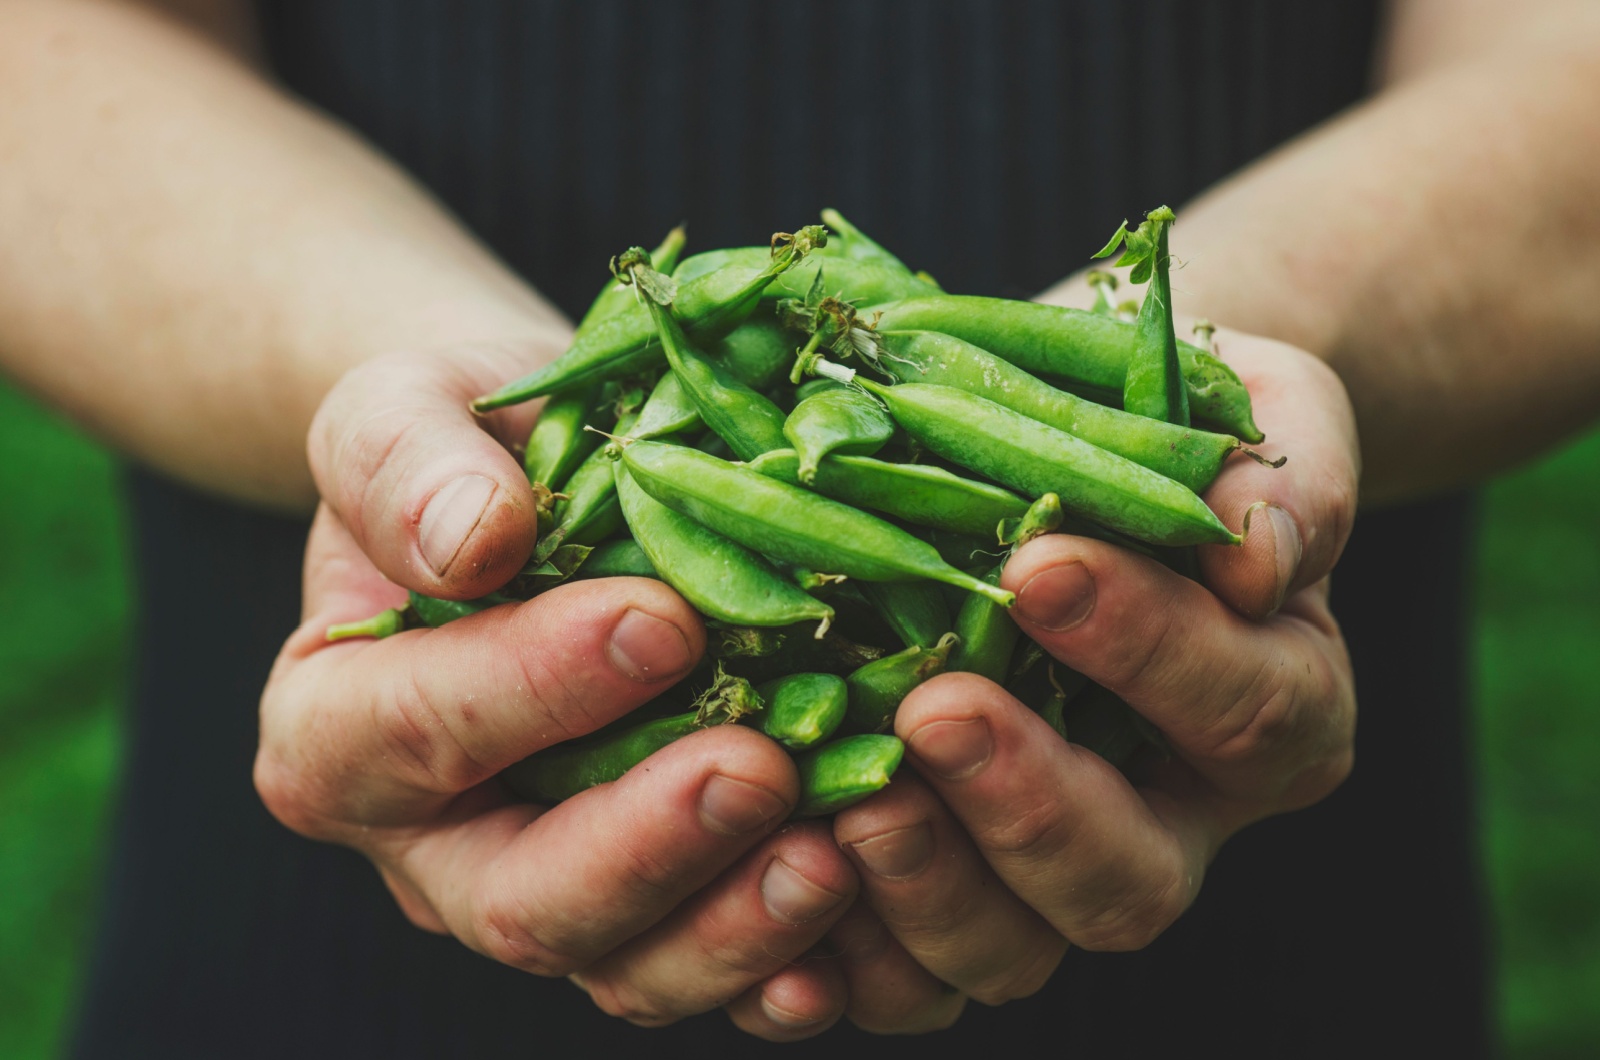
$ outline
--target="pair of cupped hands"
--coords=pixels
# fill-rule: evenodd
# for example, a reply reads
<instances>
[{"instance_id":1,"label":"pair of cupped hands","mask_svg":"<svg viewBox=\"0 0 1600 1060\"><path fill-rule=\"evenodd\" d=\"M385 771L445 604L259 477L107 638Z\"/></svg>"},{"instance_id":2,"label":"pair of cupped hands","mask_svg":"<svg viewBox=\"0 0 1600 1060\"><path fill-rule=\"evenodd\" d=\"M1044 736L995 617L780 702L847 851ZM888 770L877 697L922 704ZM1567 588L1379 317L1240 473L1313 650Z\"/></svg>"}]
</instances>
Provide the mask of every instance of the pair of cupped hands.
<instances>
[{"instance_id":1,"label":"pair of cupped hands","mask_svg":"<svg viewBox=\"0 0 1600 1060\"><path fill-rule=\"evenodd\" d=\"M907 697L894 721L907 761L887 789L828 820L786 823L798 793L795 767L780 746L744 726L713 727L672 744L623 777L552 807L520 803L495 778L512 762L621 718L685 676L706 649L704 623L672 589L657 581L621 577L560 586L531 601L378 641L325 642L326 627L402 603L407 588L437 597L473 598L499 587L522 566L536 540L534 500L511 446L527 437L538 408L525 405L474 418L466 404L560 350L544 342L470 346L380 358L351 371L326 397L309 432L309 458L323 499L306 550L303 623L283 647L263 696L255 783L270 812L299 834L354 847L373 861L405 915L421 929L450 934L487 957L540 976L566 976L608 1014L656 1026L721 1006L742 1029L769 1040L804 1039L846 1017L871 1032L916 1033L951 1025L969 999L995 1005L1038 991L1071 947L1123 951L1147 946L1194 901L1207 865L1229 835L1255 820L1315 803L1350 770L1356 706L1349 660L1329 603L1329 577L1354 520L1359 461L1352 410L1339 379L1315 357L1281 343L1222 330L1216 348L1248 384L1269 455L1290 457L1280 470L1234 457L1204 498L1228 526L1250 528L1243 546L1199 548L1203 586L1139 555L1087 538L1051 534L1012 556L1001 584L1017 594L1016 621L1056 659L1114 691L1165 733L1173 756L1141 767L1133 784L1096 755L1059 739L1042 718L987 679L959 672L934 678Z\"/></svg>"}]
</instances>

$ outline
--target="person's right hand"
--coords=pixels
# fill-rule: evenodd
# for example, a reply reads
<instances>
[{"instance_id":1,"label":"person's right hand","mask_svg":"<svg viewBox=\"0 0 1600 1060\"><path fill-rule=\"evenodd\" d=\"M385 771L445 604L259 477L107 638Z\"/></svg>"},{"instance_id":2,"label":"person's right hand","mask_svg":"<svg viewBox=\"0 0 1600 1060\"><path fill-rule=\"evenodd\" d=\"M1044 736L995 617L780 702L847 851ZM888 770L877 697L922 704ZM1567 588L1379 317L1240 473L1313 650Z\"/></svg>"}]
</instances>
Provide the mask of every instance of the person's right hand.
<instances>
[{"instance_id":1,"label":"person's right hand","mask_svg":"<svg viewBox=\"0 0 1600 1060\"><path fill-rule=\"evenodd\" d=\"M529 351L480 346L382 358L351 372L329 393L313 424L308 451L323 499L307 547L302 624L283 647L263 695L255 783L269 811L296 833L356 848L373 860L408 919L424 929L449 933L484 955L540 976L570 976L608 1013L651 1026L724 1005L741 1028L776 1041L810 1036L832 1024L846 1007L842 977L827 961L802 960L856 896L857 879L823 822L781 828L798 795L794 766L778 745L742 726L708 728L653 755L648 766L551 808L518 803L494 779L503 768L542 748L591 732L659 694L688 672L705 649L702 623L681 597L656 581L618 577L559 587L523 605L497 607L435 630L417 630L378 641L326 642L326 627L399 605L407 588L438 597L469 599L504 584L526 560L536 536L532 493L506 442L525 437L536 413L526 405L477 420L466 402L532 366Z\"/></svg>"}]
</instances>

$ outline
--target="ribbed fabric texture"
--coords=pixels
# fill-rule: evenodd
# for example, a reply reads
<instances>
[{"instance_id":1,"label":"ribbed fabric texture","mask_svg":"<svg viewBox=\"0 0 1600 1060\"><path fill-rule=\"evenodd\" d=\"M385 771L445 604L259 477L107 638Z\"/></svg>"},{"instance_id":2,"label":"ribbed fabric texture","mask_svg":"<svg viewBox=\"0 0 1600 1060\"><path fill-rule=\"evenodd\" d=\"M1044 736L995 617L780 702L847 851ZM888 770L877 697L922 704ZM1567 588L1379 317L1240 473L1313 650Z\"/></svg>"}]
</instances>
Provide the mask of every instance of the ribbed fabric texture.
<instances>
[{"instance_id":1,"label":"ribbed fabric texture","mask_svg":"<svg viewBox=\"0 0 1600 1060\"><path fill-rule=\"evenodd\" d=\"M361 856L297 839L268 817L249 786L257 697L277 647L295 622L303 526L243 512L140 473L132 480L143 596L140 670L105 915L73 1055L88 1058L366 1058L657 1056L926 1056L928 1049L1106 1058L1163 1056L1350 1057L1372 1049L1461 1060L1486 1053L1484 963L1466 760L1461 665L1466 504L1458 499L1363 517L1333 592L1355 661L1363 711L1355 777L1319 807L1250 827L1223 850L1195 907L1147 952L1071 954L1039 996L992 1010L973 1003L955 1028L933 1039L869 1039L846 1025L802 1046L769 1046L741 1035L717 1012L651 1032L602 1016L571 984L527 978L409 926ZM1363 95L1376 18L1372 0L1156 0L788 3L502 0L286 0L262 6L272 58L286 82L407 166L520 273L575 314L603 282L606 256L688 220L692 249L761 241L831 205L952 289L1024 296L1076 269L1124 216L1192 193ZM249 621L194 622L223 606Z\"/></svg>"}]
</instances>

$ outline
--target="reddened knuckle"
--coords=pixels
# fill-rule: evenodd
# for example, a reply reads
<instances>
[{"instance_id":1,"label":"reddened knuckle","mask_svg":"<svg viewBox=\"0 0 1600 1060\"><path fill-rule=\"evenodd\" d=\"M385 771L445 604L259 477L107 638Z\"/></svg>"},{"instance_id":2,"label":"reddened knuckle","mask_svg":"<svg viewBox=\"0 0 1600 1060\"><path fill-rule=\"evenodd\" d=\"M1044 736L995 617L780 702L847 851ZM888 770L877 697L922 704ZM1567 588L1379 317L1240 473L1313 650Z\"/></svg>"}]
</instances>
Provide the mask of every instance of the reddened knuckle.
<instances>
[{"instance_id":1,"label":"reddened knuckle","mask_svg":"<svg viewBox=\"0 0 1600 1060\"><path fill-rule=\"evenodd\" d=\"M568 975L579 968L579 962L572 956L562 953L543 939L524 911L511 903L491 901L480 904L472 930L480 951L495 961L538 976L553 977Z\"/></svg>"},{"instance_id":2,"label":"reddened knuckle","mask_svg":"<svg viewBox=\"0 0 1600 1060\"><path fill-rule=\"evenodd\" d=\"M252 776L255 789L264 806L275 819L295 833L313 839L330 839L334 833L328 809L316 795L316 785L310 784L303 772L290 766L270 751L262 748L256 756Z\"/></svg>"},{"instance_id":3,"label":"reddened knuckle","mask_svg":"<svg viewBox=\"0 0 1600 1060\"><path fill-rule=\"evenodd\" d=\"M630 982L603 976L585 977L584 985L596 1006L606 1014L643 1027L659 1027L675 1022L679 1017L658 1001L645 995Z\"/></svg>"},{"instance_id":4,"label":"reddened knuckle","mask_svg":"<svg viewBox=\"0 0 1600 1060\"><path fill-rule=\"evenodd\" d=\"M418 788L443 794L451 794L466 790L485 779L490 772L476 762L461 748L443 713L414 676L401 683L391 696L376 701L373 711L374 733L389 762Z\"/></svg>"}]
</instances>

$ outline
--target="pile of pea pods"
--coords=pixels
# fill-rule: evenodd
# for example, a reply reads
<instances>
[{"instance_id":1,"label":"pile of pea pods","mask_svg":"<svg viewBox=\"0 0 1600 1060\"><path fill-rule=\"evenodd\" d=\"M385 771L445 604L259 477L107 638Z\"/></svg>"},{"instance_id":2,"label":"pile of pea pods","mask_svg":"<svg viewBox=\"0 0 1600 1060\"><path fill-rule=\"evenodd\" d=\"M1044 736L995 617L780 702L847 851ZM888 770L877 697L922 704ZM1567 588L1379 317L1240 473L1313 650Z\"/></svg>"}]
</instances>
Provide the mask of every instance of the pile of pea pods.
<instances>
[{"instance_id":1,"label":"pile of pea pods","mask_svg":"<svg viewBox=\"0 0 1600 1060\"><path fill-rule=\"evenodd\" d=\"M548 401L523 451L542 529L534 556L512 583L477 601L444 601L413 594L407 607L329 630L330 638L388 635L528 598L566 581L613 576L655 577L672 586L707 619L708 659L670 692L599 731L530 756L503 775L519 795L550 803L616 778L665 744L712 724L751 724L794 753L803 793L795 816L826 816L889 784L905 750L892 731L896 707L917 685L945 671L974 672L1002 685L1066 737L1123 768L1142 752L1162 753L1162 735L1113 694L1051 660L1008 616L1014 596L998 587L1007 556L1036 535L1064 530L1112 541L1194 576L1193 545L1240 542L1199 497L1230 457L1260 439L1243 382L1206 348L1177 340L1171 312L1167 236L1174 215L1163 207L1104 247L1147 289L1142 304L1113 304L1114 277L1100 272L1093 311L947 293L829 209L820 224L773 236L770 245L709 251L680 260L685 234L677 228L652 252L636 247L612 260L612 274L560 358L472 403L479 413L542 397Z\"/></svg>"}]
</instances>

